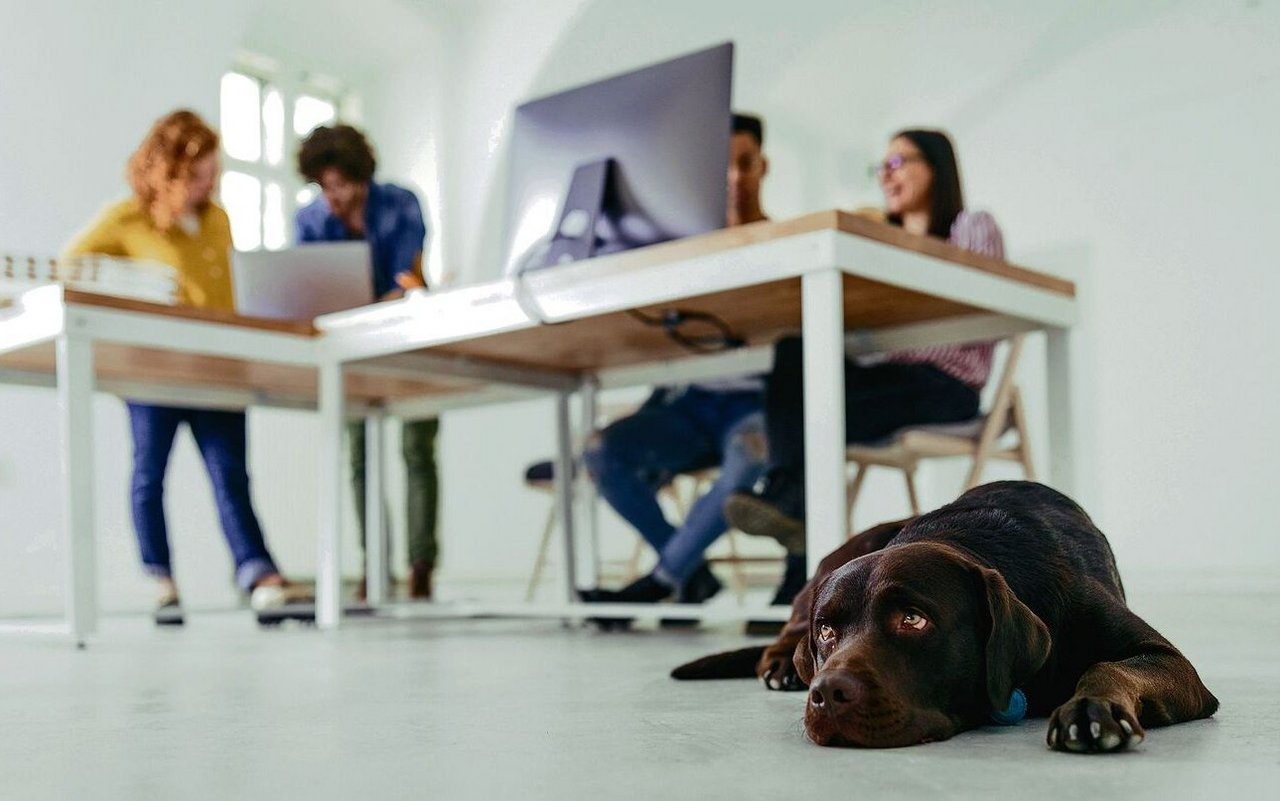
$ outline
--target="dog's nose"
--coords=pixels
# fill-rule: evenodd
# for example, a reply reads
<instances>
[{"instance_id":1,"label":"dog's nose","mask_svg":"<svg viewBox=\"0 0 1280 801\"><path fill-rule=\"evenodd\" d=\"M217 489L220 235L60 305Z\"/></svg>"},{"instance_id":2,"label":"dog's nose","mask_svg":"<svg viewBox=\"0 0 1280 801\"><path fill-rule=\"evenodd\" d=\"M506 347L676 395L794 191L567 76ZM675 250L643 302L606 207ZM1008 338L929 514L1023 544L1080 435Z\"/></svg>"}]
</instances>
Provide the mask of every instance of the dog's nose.
<instances>
[{"instance_id":1,"label":"dog's nose","mask_svg":"<svg viewBox=\"0 0 1280 801\"><path fill-rule=\"evenodd\" d=\"M865 692L864 684L845 672L820 674L810 687L809 704L819 710L835 711L850 704L857 703Z\"/></svg>"}]
</instances>

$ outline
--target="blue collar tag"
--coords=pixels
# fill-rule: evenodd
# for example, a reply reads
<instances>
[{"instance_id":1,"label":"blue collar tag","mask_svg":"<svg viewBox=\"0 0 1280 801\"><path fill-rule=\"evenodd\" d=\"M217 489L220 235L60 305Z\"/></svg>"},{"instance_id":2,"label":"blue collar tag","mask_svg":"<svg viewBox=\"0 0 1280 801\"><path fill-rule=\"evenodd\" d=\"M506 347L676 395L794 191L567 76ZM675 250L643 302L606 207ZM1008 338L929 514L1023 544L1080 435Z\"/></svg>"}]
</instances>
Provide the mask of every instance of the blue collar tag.
<instances>
[{"instance_id":1,"label":"blue collar tag","mask_svg":"<svg viewBox=\"0 0 1280 801\"><path fill-rule=\"evenodd\" d=\"M1008 706L1004 710L991 712L990 717L991 722L997 725L1013 726L1017 724L1025 717L1027 710L1027 700L1023 691L1019 689L1013 689Z\"/></svg>"}]
</instances>

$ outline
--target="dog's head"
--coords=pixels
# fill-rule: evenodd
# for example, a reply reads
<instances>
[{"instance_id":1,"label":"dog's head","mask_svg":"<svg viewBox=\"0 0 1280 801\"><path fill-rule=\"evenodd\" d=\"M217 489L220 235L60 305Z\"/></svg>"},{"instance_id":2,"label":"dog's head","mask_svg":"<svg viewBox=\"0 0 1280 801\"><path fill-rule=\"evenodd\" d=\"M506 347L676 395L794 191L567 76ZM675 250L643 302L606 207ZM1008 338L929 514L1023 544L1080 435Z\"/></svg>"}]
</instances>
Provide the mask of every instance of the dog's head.
<instances>
[{"instance_id":1,"label":"dog's head","mask_svg":"<svg viewBox=\"0 0 1280 801\"><path fill-rule=\"evenodd\" d=\"M1047 658L1051 642L1046 626L1018 599L1000 574L979 564L961 551L938 543L911 543L872 553L852 561L830 574L815 591L808 637L798 645L794 659L799 674L810 687L804 723L808 735L816 744L874 747L896 747L944 739L985 722L992 710L1004 710L1013 689L1036 673Z\"/></svg>"}]
</instances>

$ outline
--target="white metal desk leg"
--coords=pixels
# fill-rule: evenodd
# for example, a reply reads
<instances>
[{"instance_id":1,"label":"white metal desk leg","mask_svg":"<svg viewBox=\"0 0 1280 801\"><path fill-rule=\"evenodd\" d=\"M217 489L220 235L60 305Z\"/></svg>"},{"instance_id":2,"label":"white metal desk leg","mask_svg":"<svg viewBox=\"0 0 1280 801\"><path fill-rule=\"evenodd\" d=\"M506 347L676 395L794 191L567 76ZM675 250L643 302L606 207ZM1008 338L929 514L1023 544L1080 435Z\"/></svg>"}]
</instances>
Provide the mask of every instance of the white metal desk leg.
<instances>
[{"instance_id":1,"label":"white metal desk leg","mask_svg":"<svg viewBox=\"0 0 1280 801\"><path fill-rule=\"evenodd\" d=\"M1076 416L1073 399L1073 334L1070 329L1052 328L1046 332L1047 403L1050 450L1050 481L1055 488L1083 503L1083 499L1076 496L1080 489L1076 461Z\"/></svg>"},{"instance_id":2,"label":"white metal desk leg","mask_svg":"<svg viewBox=\"0 0 1280 801\"><path fill-rule=\"evenodd\" d=\"M595 483L584 468L577 477L578 500L582 515L579 519L584 521L591 552L592 587L600 584L601 567L601 557L599 543L599 496ZM578 452L583 452L594 436L598 412L598 384L593 376L583 380L580 391L581 406L580 427L577 448Z\"/></svg>"},{"instance_id":3,"label":"white metal desk leg","mask_svg":"<svg viewBox=\"0 0 1280 801\"><path fill-rule=\"evenodd\" d=\"M846 516L844 386L843 288L841 271L833 270L803 275L802 282L805 466L806 482L806 544L809 576L814 575L820 560L844 542L847 527Z\"/></svg>"},{"instance_id":4,"label":"white metal desk leg","mask_svg":"<svg viewBox=\"0 0 1280 801\"><path fill-rule=\"evenodd\" d=\"M382 409L374 408L369 411L365 421L365 567L367 599L369 605L375 607L386 602L388 594L388 544L386 538L386 521L383 496L384 470L383 445L385 415Z\"/></svg>"},{"instance_id":5,"label":"white metal desk leg","mask_svg":"<svg viewBox=\"0 0 1280 801\"><path fill-rule=\"evenodd\" d=\"M557 450L554 470L556 511L561 522L564 540L564 558L565 598L570 604L577 601L576 563L573 497L573 473L572 440L570 422L569 393L561 392L557 395L556 416Z\"/></svg>"},{"instance_id":6,"label":"white metal desk leg","mask_svg":"<svg viewBox=\"0 0 1280 801\"><path fill-rule=\"evenodd\" d=\"M97 625L96 540L94 535L93 426L94 357L92 339L64 334L58 338L56 347L58 396L60 419L64 513L63 517L67 539L67 610L69 630L78 647L85 647L87 637L95 633Z\"/></svg>"},{"instance_id":7,"label":"white metal desk leg","mask_svg":"<svg viewBox=\"0 0 1280 801\"><path fill-rule=\"evenodd\" d=\"M319 451L319 533L316 599L316 620L318 628L329 629L339 627L341 620L341 531L342 509L342 451L344 428L344 399L343 371L340 363L322 363L319 368L319 422L320 426Z\"/></svg>"}]
</instances>

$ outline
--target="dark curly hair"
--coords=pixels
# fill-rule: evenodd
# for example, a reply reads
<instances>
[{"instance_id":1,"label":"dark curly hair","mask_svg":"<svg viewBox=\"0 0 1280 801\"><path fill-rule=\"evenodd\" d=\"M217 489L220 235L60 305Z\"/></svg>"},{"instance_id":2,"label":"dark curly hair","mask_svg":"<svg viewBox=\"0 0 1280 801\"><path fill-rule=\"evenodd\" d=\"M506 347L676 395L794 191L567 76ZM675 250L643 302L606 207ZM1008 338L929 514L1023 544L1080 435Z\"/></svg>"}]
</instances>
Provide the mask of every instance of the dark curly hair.
<instances>
[{"instance_id":1,"label":"dark curly hair","mask_svg":"<svg viewBox=\"0 0 1280 801\"><path fill-rule=\"evenodd\" d=\"M372 179L376 166L376 159L371 145L359 130L349 125L340 124L332 126L318 126L302 141L298 154L298 169L300 174L309 181L318 183L324 170L331 167L336 169L348 180L360 183L367 183Z\"/></svg>"}]
</instances>

